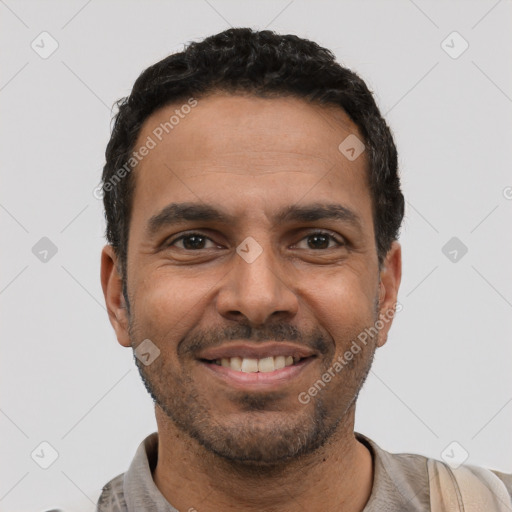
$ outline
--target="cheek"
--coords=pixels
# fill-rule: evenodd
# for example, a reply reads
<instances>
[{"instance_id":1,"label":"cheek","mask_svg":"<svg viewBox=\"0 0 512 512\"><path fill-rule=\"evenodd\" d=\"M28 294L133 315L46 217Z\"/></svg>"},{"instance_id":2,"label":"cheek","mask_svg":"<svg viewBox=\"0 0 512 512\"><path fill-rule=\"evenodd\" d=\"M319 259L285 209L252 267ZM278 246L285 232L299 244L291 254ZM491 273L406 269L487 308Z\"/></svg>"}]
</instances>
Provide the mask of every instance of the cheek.
<instances>
[{"instance_id":1,"label":"cheek","mask_svg":"<svg viewBox=\"0 0 512 512\"><path fill-rule=\"evenodd\" d=\"M152 335L157 339L168 338L170 334L174 338L179 336L187 324L195 320L189 318L194 312L193 304L198 301L193 289L188 288L177 279L170 279L169 276L154 274L139 281L132 291L134 299L134 316L138 330L144 330L149 339Z\"/></svg>"},{"instance_id":2,"label":"cheek","mask_svg":"<svg viewBox=\"0 0 512 512\"><path fill-rule=\"evenodd\" d=\"M308 303L314 307L314 315L316 319L328 332L335 343L335 348L337 352L345 350L345 346L375 321L375 310L376 290L372 290L371 284L361 281L360 276L356 276L353 272L339 272L315 286L316 293L308 295Z\"/></svg>"},{"instance_id":3,"label":"cheek","mask_svg":"<svg viewBox=\"0 0 512 512\"><path fill-rule=\"evenodd\" d=\"M208 294L216 280L208 279L208 272L204 272L200 275L191 276L190 272L185 276L180 274L179 270L161 267L152 270L135 282L132 290L133 302L135 306L133 313L136 320L136 327L140 333L151 339L151 336L165 344L176 343L201 322L208 299Z\"/></svg>"}]
</instances>

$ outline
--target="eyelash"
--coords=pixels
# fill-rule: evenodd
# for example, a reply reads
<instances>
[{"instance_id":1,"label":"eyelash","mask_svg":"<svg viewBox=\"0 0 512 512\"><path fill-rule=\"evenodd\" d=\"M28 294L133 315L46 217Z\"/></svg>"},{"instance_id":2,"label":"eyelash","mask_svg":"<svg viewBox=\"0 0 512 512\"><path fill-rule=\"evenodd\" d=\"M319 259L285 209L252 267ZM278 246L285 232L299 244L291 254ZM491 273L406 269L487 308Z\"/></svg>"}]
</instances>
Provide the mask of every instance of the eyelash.
<instances>
[{"instance_id":1,"label":"eyelash","mask_svg":"<svg viewBox=\"0 0 512 512\"><path fill-rule=\"evenodd\" d=\"M164 247L167 248L173 246L177 242L186 238L196 236L206 239L213 242L210 238L203 234L199 232L189 232L178 237L164 244ZM332 240L340 247L346 245L344 241L340 240L329 232L325 231L316 231L309 233L301 239L301 241L307 238L317 235L329 237ZM204 249L182 249L193 252L197 252ZM327 250L325 249L316 249L319 250ZM315 250L314 248L310 250Z\"/></svg>"}]
</instances>

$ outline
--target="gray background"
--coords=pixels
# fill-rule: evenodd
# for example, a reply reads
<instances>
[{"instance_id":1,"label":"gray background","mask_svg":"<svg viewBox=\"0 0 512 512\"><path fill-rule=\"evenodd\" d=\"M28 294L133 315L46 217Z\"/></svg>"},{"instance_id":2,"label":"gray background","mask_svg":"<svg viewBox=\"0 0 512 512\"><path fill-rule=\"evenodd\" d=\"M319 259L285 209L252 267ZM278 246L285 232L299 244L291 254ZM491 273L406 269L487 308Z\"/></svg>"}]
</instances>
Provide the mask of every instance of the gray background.
<instances>
[{"instance_id":1,"label":"gray background","mask_svg":"<svg viewBox=\"0 0 512 512\"><path fill-rule=\"evenodd\" d=\"M359 399L356 428L390 451L408 451L440 458L450 442L459 456L467 450L469 463L512 472L512 387L510 325L512 302L512 259L510 141L512 126L512 32L510 28L511 2L493 0L446 2L420 0L311 2L294 0L248 2L213 0L145 2L82 0L64 2L0 0L2 54L0 68L2 183L0 191L1 252L0 293L1 315L0 510L24 512L58 507L76 511L92 511L102 485L127 468L140 441L156 428L152 404L139 378L130 351L119 346L107 318L98 274L104 227L101 201L92 196L103 165L113 102L128 93L141 70L191 41L237 25L265 28L310 38L333 50L341 62L361 74L373 91L396 136L407 208L402 237L404 272L399 300L403 304L387 344L377 352L375 364ZM47 470L34 461L49 462L50 450L39 445L46 440L60 455ZM59 43L58 49L45 60L39 55L53 44L43 30ZM43 253L48 243L43 237L50 239L58 253ZM441 250L452 237L457 237L456 246ZM455 59L465 43L454 31L467 41L469 48ZM462 257L460 241L469 249Z\"/></svg>"}]
</instances>

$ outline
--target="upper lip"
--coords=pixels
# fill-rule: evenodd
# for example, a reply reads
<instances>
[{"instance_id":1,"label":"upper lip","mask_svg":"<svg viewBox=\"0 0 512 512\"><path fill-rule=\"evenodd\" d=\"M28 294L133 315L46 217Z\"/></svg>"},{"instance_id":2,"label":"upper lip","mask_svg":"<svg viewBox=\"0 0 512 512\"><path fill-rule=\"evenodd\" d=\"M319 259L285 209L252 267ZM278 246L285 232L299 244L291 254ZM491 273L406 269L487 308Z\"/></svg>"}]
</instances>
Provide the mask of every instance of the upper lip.
<instances>
[{"instance_id":1,"label":"upper lip","mask_svg":"<svg viewBox=\"0 0 512 512\"><path fill-rule=\"evenodd\" d=\"M245 343L232 342L216 347L201 351L198 355L199 359L213 360L236 357L244 358L261 359L266 357L289 356L296 358L304 358L314 356L316 353L307 347L285 342L262 342L257 344Z\"/></svg>"}]
</instances>

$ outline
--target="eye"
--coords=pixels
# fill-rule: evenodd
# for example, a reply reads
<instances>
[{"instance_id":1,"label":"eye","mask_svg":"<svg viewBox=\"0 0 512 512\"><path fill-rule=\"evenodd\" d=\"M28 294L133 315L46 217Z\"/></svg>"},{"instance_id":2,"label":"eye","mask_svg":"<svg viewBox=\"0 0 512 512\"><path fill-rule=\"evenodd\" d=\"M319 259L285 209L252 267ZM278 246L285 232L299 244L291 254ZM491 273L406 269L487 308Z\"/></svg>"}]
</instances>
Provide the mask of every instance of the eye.
<instances>
[{"instance_id":1,"label":"eye","mask_svg":"<svg viewBox=\"0 0 512 512\"><path fill-rule=\"evenodd\" d=\"M199 233L188 233L177 238L164 245L167 247L174 246L178 242L183 242L183 247L177 247L186 250L194 250L205 249L204 245L206 241L210 241L213 244L212 240L204 235Z\"/></svg>"},{"instance_id":2,"label":"eye","mask_svg":"<svg viewBox=\"0 0 512 512\"><path fill-rule=\"evenodd\" d=\"M336 246L345 246L344 242L328 232L321 231L317 231L309 234L300 241L309 239L311 241L306 248L316 250L333 248L328 246L332 239L336 244Z\"/></svg>"},{"instance_id":3,"label":"eye","mask_svg":"<svg viewBox=\"0 0 512 512\"><path fill-rule=\"evenodd\" d=\"M196 251L203 249L214 248L218 246L208 237L200 233L192 232L178 237L165 244L166 247L176 246L177 243L182 243L182 245L177 247L184 250ZM315 231L302 238L301 241L308 240L306 249L318 250L334 248L333 247L328 245L334 240L335 245L334 247L340 247L345 245L344 242L328 232L322 231ZM204 245L208 242L214 245L207 247Z\"/></svg>"}]
</instances>

